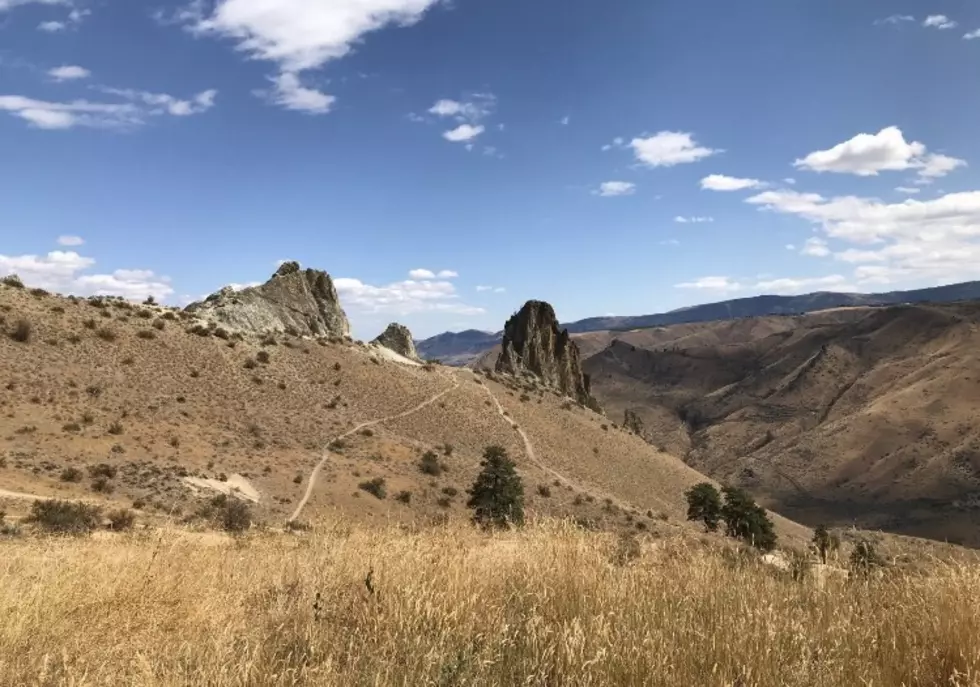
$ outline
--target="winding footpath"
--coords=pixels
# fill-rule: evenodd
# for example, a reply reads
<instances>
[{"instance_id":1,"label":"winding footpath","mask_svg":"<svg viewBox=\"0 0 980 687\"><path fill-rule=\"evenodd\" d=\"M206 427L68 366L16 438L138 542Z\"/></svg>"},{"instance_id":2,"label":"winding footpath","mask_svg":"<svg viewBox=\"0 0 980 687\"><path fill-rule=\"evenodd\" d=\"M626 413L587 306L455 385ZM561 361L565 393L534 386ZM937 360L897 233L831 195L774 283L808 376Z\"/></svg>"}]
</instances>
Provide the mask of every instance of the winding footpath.
<instances>
[{"instance_id":1,"label":"winding footpath","mask_svg":"<svg viewBox=\"0 0 980 687\"><path fill-rule=\"evenodd\" d=\"M301 500L287 522L293 522L298 518L311 497L319 474L331 455L329 447L333 442L347 438L363 429L411 415L434 403L447 394L459 388L459 379L453 374L451 387L442 391L410 409L397 414L380 418L359 424L350 430L330 440L324 448L322 458L313 469L309 477L307 487Z\"/></svg>"}]
</instances>

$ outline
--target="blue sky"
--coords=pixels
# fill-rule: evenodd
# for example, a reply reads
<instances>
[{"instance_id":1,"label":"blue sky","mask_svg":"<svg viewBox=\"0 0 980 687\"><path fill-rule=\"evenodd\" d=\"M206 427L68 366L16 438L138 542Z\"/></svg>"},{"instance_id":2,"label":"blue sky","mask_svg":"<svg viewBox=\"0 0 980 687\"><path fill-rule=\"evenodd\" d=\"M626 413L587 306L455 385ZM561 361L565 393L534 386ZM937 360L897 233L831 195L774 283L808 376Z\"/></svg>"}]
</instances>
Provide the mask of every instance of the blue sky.
<instances>
[{"instance_id":1,"label":"blue sky","mask_svg":"<svg viewBox=\"0 0 980 687\"><path fill-rule=\"evenodd\" d=\"M357 337L372 337L391 321L405 322L418 337L463 328L496 329L528 297L550 300L564 321L597 315L650 313L728 297L823 290L882 291L980 278L980 136L980 5L939 0L896 2L621 0L231 0L179 3L108 0L0 0L0 272L17 272L28 282L65 292L155 296L180 305L226 285L264 281L284 258L327 270L336 280Z\"/></svg>"}]
</instances>

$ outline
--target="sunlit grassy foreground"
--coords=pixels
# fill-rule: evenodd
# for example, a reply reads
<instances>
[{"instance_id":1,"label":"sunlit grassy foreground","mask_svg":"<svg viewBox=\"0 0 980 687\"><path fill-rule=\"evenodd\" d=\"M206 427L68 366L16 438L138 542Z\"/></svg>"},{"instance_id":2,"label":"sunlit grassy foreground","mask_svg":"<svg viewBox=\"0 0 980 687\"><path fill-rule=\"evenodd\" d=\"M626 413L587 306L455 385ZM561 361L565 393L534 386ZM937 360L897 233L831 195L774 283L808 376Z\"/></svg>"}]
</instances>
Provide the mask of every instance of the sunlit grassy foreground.
<instances>
[{"instance_id":1,"label":"sunlit grassy foreground","mask_svg":"<svg viewBox=\"0 0 980 687\"><path fill-rule=\"evenodd\" d=\"M624 565L616 560L617 539L559 523L538 523L521 532L487 536L463 525L420 532L335 527L304 535L263 535L228 545L171 533L119 535L96 539L0 540L0 685L458 685L842 685L980 685L980 567L937 564L928 574L888 575L873 581L839 583L821 590L755 563L743 563L695 540L651 540L638 559Z\"/></svg>"}]
</instances>

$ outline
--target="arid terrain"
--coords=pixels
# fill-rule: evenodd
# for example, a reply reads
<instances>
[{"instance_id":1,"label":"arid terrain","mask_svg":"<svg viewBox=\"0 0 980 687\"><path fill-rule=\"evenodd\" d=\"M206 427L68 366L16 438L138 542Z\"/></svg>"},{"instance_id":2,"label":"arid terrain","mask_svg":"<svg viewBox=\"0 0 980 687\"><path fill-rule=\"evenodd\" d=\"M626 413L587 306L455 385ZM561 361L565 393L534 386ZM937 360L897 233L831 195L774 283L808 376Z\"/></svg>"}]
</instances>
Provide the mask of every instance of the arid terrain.
<instances>
[{"instance_id":1,"label":"arid terrain","mask_svg":"<svg viewBox=\"0 0 980 687\"><path fill-rule=\"evenodd\" d=\"M648 440L719 480L743 486L761 497L767 506L802 522L861 526L980 546L980 433L975 410L980 399L980 303L966 303L830 310L801 317L760 318L621 333L593 333L578 338L610 344L587 359L583 367L592 377L593 390L613 418L630 409L640 417Z\"/></svg>"},{"instance_id":2,"label":"arid terrain","mask_svg":"<svg viewBox=\"0 0 980 687\"><path fill-rule=\"evenodd\" d=\"M490 444L503 445L517 462L526 486L528 512L577 518L601 528L667 531L686 528L683 491L704 477L675 457L660 451L604 417L534 383L485 376L467 370L414 364L380 348L334 338L240 337L198 325L187 313L111 299L72 299L0 285L3 326L10 335L20 325L30 328L27 341L8 335L0 338L0 434L4 442L0 472L0 504L11 515L27 511L30 496L82 499L118 506L137 505L142 518L194 521L194 512L203 499L236 486L254 501L259 518L278 526L291 516L306 522L338 511L354 521L432 522L448 517L465 518L465 491L476 475L483 450ZM777 517L779 533L800 543L808 536L806 530ZM419 462L429 450L438 456L437 466L424 473ZM358 486L383 478L383 499ZM533 456L511 422L527 435ZM296 508L309 491L309 499L298 514Z\"/></svg>"}]
</instances>

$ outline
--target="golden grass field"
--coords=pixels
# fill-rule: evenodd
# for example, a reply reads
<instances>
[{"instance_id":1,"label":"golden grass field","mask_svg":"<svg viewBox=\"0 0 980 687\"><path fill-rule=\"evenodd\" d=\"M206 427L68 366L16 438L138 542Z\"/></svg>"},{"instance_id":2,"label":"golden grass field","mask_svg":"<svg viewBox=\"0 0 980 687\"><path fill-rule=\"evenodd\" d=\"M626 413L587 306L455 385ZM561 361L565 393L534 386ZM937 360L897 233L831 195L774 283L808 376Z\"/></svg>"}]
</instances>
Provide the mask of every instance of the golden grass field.
<instances>
[{"instance_id":1,"label":"golden grass field","mask_svg":"<svg viewBox=\"0 0 980 687\"><path fill-rule=\"evenodd\" d=\"M77 539L33 538L0 540L0 685L209 685L445 685L884 686L963 686L980 684L980 565L934 561L913 571L894 568L879 577L835 582L821 588L694 537L646 538L631 561L616 535L582 531L565 522L545 519L518 531L487 535L465 524L414 530L405 527L371 528L337 522L302 535L255 533L236 541L214 533L197 534L161 529Z\"/></svg>"}]
</instances>

